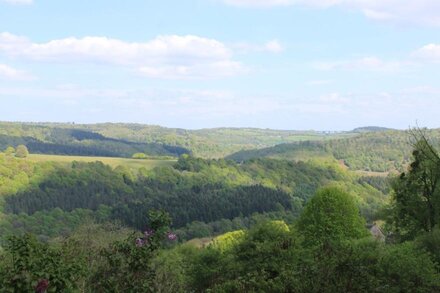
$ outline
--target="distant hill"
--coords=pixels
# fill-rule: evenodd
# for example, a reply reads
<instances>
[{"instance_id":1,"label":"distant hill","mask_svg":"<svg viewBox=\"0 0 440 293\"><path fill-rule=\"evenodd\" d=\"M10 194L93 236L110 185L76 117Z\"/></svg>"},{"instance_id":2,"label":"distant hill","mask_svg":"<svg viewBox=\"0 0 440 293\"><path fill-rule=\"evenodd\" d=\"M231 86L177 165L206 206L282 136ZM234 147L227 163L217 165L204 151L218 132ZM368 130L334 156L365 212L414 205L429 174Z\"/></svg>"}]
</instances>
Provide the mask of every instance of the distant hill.
<instances>
[{"instance_id":1,"label":"distant hill","mask_svg":"<svg viewBox=\"0 0 440 293\"><path fill-rule=\"evenodd\" d=\"M189 154L190 151L182 147L169 145L161 143L144 143L106 137L101 134L87 130L72 128L67 128L67 125L59 125L63 127L55 125L23 124L15 123L0 123L0 149L4 149L10 146L16 147L18 145L22 144L26 145L31 153L65 155L88 156L121 157L130 157L135 153L141 152L151 156L172 156L176 157L182 154Z\"/></svg>"},{"instance_id":2,"label":"distant hill","mask_svg":"<svg viewBox=\"0 0 440 293\"><path fill-rule=\"evenodd\" d=\"M190 153L197 157L208 158L226 158L238 161L264 157L296 161L319 157L324 158L336 159L353 170L384 172L395 170L402 170L409 161L411 154L410 136L407 131L397 130L375 126L360 127L348 132L330 132L283 130L248 128L220 128L193 130L138 124L112 123L89 124L49 123L20 123L0 122L0 149L4 149L9 145L26 144L32 153L118 157L131 157L132 153L141 152L151 156L178 156L185 153ZM440 129L428 130L428 136L435 141L440 141Z\"/></svg>"},{"instance_id":3,"label":"distant hill","mask_svg":"<svg viewBox=\"0 0 440 293\"><path fill-rule=\"evenodd\" d=\"M87 124L55 123L19 123L1 122L0 127L0 134L8 136L4 141L25 140L35 151L42 152L46 148L55 147L46 143L68 145L74 148L69 150L69 154L76 155L83 153L99 156L115 156L115 151L108 147L99 150L99 153L93 148L104 143L120 148L116 152L126 156L136 149L144 148L145 152L151 155L155 154L170 155L190 151L196 156L207 158L220 158L242 150L270 147L278 144L302 141L318 141L357 135L352 133L328 133L312 131L278 130L250 128L221 128L194 130L190 130L175 128L168 128L151 125L115 123ZM47 152L46 149L44 153L55 154L55 152ZM88 146L87 150L83 149L86 144ZM0 143L0 148L4 146ZM81 146L81 150L76 149ZM57 154L66 154L57 152Z\"/></svg>"},{"instance_id":4,"label":"distant hill","mask_svg":"<svg viewBox=\"0 0 440 293\"><path fill-rule=\"evenodd\" d=\"M395 130L395 129L388 128L384 127L372 126L368 126L364 127L361 127L353 129L352 132L357 133L374 132L379 132Z\"/></svg>"},{"instance_id":5,"label":"distant hill","mask_svg":"<svg viewBox=\"0 0 440 293\"><path fill-rule=\"evenodd\" d=\"M395 170L402 171L409 162L412 153L411 136L407 131L388 130L380 131L364 132L345 138L322 141L312 141L284 144L257 150L243 150L229 156L226 158L238 161L243 161L256 158L270 158L297 161L320 157L330 158L339 160L353 170L358 170L382 172L386 172ZM435 145L440 145L440 129L427 130L427 135Z\"/></svg>"}]
</instances>

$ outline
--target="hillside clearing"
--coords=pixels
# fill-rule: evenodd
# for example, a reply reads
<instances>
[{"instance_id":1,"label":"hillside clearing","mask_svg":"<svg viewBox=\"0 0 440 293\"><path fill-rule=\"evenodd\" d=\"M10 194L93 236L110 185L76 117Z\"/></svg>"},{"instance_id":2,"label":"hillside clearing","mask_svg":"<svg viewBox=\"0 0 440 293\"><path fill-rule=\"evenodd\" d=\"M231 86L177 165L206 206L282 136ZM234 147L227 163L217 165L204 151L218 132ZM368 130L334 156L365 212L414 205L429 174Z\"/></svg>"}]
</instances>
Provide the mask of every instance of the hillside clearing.
<instances>
[{"instance_id":1,"label":"hillside clearing","mask_svg":"<svg viewBox=\"0 0 440 293\"><path fill-rule=\"evenodd\" d=\"M145 168L148 170L156 168L154 167L166 166L170 166L174 164L177 160L163 160L159 159L155 160L145 160L125 158L113 157L99 157L77 156L48 155L44 154L31 154L25 159L34 162L45 162L50 161L62 163L69 164L74 161L83 162L94 162L99 161L105 164L109 165L113 168L121 165L127 167L131 169L137 170L141 168Z\"/></svg>"}]
</instances>

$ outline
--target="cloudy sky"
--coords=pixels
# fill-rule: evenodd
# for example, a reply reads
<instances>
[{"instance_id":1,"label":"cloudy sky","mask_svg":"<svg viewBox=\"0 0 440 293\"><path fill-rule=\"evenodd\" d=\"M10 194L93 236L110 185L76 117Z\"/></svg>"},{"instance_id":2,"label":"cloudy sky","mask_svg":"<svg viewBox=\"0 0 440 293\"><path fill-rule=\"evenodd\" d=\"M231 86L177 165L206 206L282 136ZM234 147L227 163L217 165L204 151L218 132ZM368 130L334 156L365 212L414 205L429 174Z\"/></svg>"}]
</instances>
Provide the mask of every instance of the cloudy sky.
<instances>
[{"instance_id":1,"label":"cloudy sky","mask_svg":"<svg viewBox=\"0 0 440 293\"><path fill-rule=\"evenodd\" d=\"M140 0L120 1L104 0L0 0L0 121L47 121L84 123L107 122L134 122L186 128L202 128L226 126L289 129L343 130L369 125L405 128L418 122L421 126L440 127L440 0Z\"/></svg>"}]
</instances>

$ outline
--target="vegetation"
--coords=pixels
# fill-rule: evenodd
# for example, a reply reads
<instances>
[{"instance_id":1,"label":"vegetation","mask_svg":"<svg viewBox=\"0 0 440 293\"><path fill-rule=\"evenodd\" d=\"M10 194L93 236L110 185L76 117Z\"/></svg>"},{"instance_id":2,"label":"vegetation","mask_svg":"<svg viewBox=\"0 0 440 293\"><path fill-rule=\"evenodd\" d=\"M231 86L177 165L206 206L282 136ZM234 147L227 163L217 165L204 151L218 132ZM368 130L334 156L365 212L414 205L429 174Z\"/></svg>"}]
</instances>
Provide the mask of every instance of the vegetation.
<instances>
[{"instance_id":1,"label":"vegetation","mask_svg":"<svg viewBox=\"0 0 440 293\"><path fill-rule=\"evenodd\" d=\"M413 154L413 160L408 171L403 173L395 180L393 185L394 191L394 209L395 213L393 218L398 234L405 239L412 239L424 232L432 232L434 228L440 224L440 157L438 153L428 141L423 132L415 133L416 137Z\"/></svg>"},{"instance_id":2,"label":"vegetation","mask_svg":"<svg viewBox=\"0 0 440 293\"><path fill-rule=\"evenodd\" d=\"M196 156L207 158L220 158L243 149L252 149L272 146L283 143L311 140L323 140L356 135L356 133L340 133L332 134L310 131L287 131L247 128L222 128L195 130L175 129L156 126L136 124L114 124L110 123L85 125L54 123L19 123L1 122L0 127L0 147L9 145L26 144L33 153L80 155L105 156L117 156L130 157L135 153L140 152L149 155L170 155L181 154L189 150Z\"/></svg>"},{"instance_id":3,"label":"vegetation","mask_svg":"<svg viewBox=\"0 0 440 293\"><path fill-rule=\"evenodd\" d=\"M142 229L145 213L151 209L165 209L173 217L173 227L183 240L195 237L205 237L251 226L259 215L267 219L280 218L291 223L300 213L304 205L320 186L332 183L350 192L356 199L356 203L367 218L371 219L384 204L387 195L365 182L359 184L359 177L342 169L334 162L296 163L264 159L251 161L241 164L223 160L206 160L183 155L173 167L161 167L153 170L139 169L136 174L129 168L121 166L114 169L99 162L88 163L76 162L67 165L47 162L43 164L9 157L5 172L21 174L10 179L10 186L20 185L4 193L4 219L0 223L2 235L24 231L36 233L41 239L68 234L76 227L90 219L101 221L117 220L133 228ZM29 169L29 174L21 172L20 168ZM44 175L38 171L44 166Z\"/></svg>"},{"instance_id":4,"label":"vegetation","mask_svg":"<svg viewBox=\"0 0 440 293\"><path fill-rule=\"evenodd\" d=\"M312 198L304 210L298 222L298 227L310 245L328 245L334 241L339 242L344 239L359 239L366 235L364 219L360 217L359 211L352 197L348 194L336 188L327 188L318 191L316 195Z\"/></svg>"},{"instance_id":5,"label":"vegetation","mask_svg":"<svg viewBox=\"0 0 440 293\"><path fill-rule=\"evenodd\" d=\"M117 168L118 166L122 166L126 167L136 174L139 171L144 172L159 167L173 166L177 160L171 157L152 157L147 159L141 160L132 159L128 158L112 157L104 157L82 156L73 156L53 155L35 154L31 154L27 157L27 161L38 163L53 162L66 166L70 166L74 161L79 162L91 163L94 162L102 162L103 164L111 166L113 168Z\"/></svg>"},{"instance_id":6,"label":"vegetation","mask_svg":"<svg viewBox=\"0 0 440 293\"><path fill-rule=\"evenodd\" d=\"M0 292L440 292L440 195L438 186L440 181L440 162L435 139L428 139L431 132L413 131L412 156L408 155L407 170L400 175L374 176L370 173L352 171L338 161L337 152L362 164L373 160L351 157L349 142L358 145L374 141L371 137L386 137L391 131L382 129L360 129L355 137L332 141L302 143L302 155L306 161L253 158L238 162L224 159L203 159L186 154L155 168L131 168L128 162L144 164L150 160L118 159L121 164L109 166L109 161L78 162L64 157L57 162L31 154L26 158L16 158L17 149L9 147L0 156ZM384 235L385 241L373 237L366 227L372 223ZM307 159L304 146L322 155ZM372 157L389 155L384 149L370 152Z\"/></svg>"},{"instance_id":7,"label":"vegetation","mask_svg":"<svg viewBox=\"0 0 440 293\"><path fill-rule=\"evenodd\" d=\"M21 146L26 146L32 154L51 154L60 155L83 156L122 157L130 157L137 152L145 153L151 156L171 156L176 157L185 153L190 153L186 148L155 142L144 143L106 137L101 134L82 129L77 129L73 127L67 128L63 125L56 125L49 126L37 124L0 123L0 149L5 149L10 146L15 147Z\"/></svg>"},{"instance_id":8,"label":"vegetation","mask_svg":"<svg viewBox=\"0 0 440 293\"><path fill-rule=\"evenodd\" d=\"M388 131L370 132L361 132L356 136L340 139L321 141L310 141L295 143L278 145L273 147L256 150L241 151L229 156L228 158L238 161L248 160L252 158L260 158L264 157L277 159L290 160L306 160L317 157L334 159L339 160L345 165L354 170L359 170L383 172L403 171L410 162L411 146L408 132L389 130ZM434 146L440 146L440 132L437 128L436 130L427 130L426 134L431 138Z\"/></svg>"},{"instance_id":9,"label":"vegetation","mask_svg":"<svg viewBox=\"0 0 440 293\"><path fill-rule=\"evenodd\" d=\"M24 145L18 145L15 151L15 156L19 158L26 158L29 154L29 152L26 146Z\"/></svg>"}]
</instances>

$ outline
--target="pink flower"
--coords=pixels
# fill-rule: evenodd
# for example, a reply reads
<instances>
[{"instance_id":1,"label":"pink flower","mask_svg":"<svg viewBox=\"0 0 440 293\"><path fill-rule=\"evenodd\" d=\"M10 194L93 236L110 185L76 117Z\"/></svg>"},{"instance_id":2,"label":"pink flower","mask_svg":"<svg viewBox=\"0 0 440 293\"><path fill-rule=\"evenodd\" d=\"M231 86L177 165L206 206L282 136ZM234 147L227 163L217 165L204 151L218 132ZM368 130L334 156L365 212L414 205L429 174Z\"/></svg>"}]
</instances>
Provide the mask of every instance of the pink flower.
<instances>
[{"instance_id":1,"label":"pink flower","mask_svg":"<svg viewBox=\"0 0 440 293\"><path fill-rule=\"evenodd\" d=\"M144 244L144 240L140 238L137 238L135 242L136 246L138 247L142 247Z\"/></svg>"},{"instance_id":2,"label":"pink flower","mask_svg":"<svg viewBox=\"0 0 440 293\"><path fill-rule=\"evenodd\" d=\"M46 279L42 279L42 281L41 279L35 288L35 292L38 293L42 293L46 292L47 288L48 290L49 285L49 281Z\"/></svg>"},{"instance_id":3,"label":"pink flower","mask_svg":"<svg viewBox=\"0 0 440 293\"><path fill-rule=\"evenodd\" d=\"M145 237L147 238L153 235L154 234L154 230L151 229L147 229L144 233Z\"/></svg>"},{"instance_id":4,"label":"pink flower","mask_svg":"<svg viewBox=\"0 0 440 293\"><path fill-rule=\"evenodd\" d=\"M172 241L173 241L177 239L177 235L171 232L167 232L167 238Z\"/></svg>"}]
</instances>

